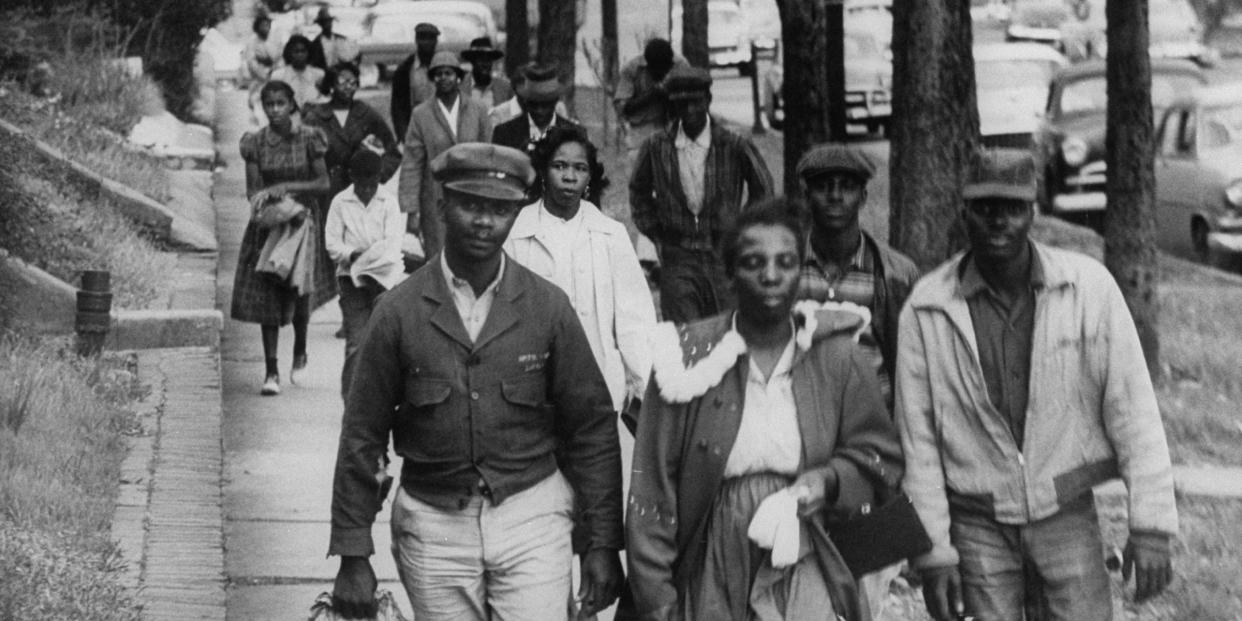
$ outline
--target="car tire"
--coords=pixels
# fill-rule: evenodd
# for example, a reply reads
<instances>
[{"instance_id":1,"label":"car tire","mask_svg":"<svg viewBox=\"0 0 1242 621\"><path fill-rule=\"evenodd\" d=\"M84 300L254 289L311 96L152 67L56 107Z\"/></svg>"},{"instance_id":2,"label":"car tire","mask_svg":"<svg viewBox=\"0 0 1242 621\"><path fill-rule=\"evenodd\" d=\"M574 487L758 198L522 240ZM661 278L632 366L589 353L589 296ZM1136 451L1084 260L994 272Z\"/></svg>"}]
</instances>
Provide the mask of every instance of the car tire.
<instances>
[{"instance_id":1,"label":"car tire","mask_svg":"<svg viewBox=\"0 0 1242 621\"><path fill-rule=\"evenodd\" d=\"M1195 217L1191 222L1190 227L1190 237L1193 252L1197 260L1203 263L1211 263L1211 250L1208 244L1208 237L1210 229L1206 222L1200 218Z\"/></svg>"}]
</instances>

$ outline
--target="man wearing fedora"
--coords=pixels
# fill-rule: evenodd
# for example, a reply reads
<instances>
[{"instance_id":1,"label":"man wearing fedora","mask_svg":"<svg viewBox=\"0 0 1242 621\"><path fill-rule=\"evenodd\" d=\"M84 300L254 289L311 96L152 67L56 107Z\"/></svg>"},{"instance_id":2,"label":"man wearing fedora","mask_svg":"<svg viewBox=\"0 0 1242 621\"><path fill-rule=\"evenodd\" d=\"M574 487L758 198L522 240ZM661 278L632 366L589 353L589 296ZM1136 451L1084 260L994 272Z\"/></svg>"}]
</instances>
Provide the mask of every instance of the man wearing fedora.
<instances>
[{"instance_id":1,"label":"man wearing fedora","mask_svg":"<svg viewBox=\"0 0 1242 621\"><path fill-rule=\"evenodd\" d=\"M964 190L963 218L970 246L917 282L899 318L895 414L907 464L903 485L933 541L932 551L910 562L922 575L925 602L933 619L1022 619L1097 620L1112 619L1113 605L1092 487L1119 476L1128 490L1129 537L1123 555L1123 578L1134 572L1136 602L1158 595L1171 580L1170 543L1178 528L1172 469L1163 424L1135 326L1119 287L1104 266L1085 255L1046 246L1030 239L1035 196L1034 166L1027 152L984 155Z\"/></svg>"},{"instance_id":2,"label":"man wearing fedora","mask_svg":"<svg viewBox=\"0 0 1242 621\"><path fill-rule=\"evenodd\" d=\"M384 460L390 439L404 462L390 520L394 556L417 620L567 619L571 588L575 497L589 545L582 561L582 587L578 594L588 615L612 605L621 587L622 489L620 446L611 399L580 322L564 292L506 256L502 248L535 175L527 157L519 151L492 144L458 144L432 162L434 177L444 185L445 248L442 253L379 299L363 338L343 417L333 489L330 555L342 556L334 587L334 606L345 619L374 616L375 575L368 557L375 552L370 529L386 497L376 467Z\"/></svg>"},{"instance_id":3,"label":"man wearing fedora","mask_svg":"<svg viewBox=\"0 0 1242 621\"><path fill-rule=\"evenodd\" d=\"M436 52L440 31L434 24L424 22L415 25L415 51L399 64L392 77L392 88L390 102L390 111L395 135L401 137L405 135L413 108L435 95L435 88L427 73Z\"/></svg>"},{"instance_id":4,"label":"man wearing fedora","mask_svg":"<svg viewBox=\"0 0 1242 621\"><path fill-rule=\"evenodd\" d=\"M572 127L577 123L555 112L562 94L562 87L554 67L548 66L532 66L524 70L524 80L519 88L517 95L522 103L524 114L499 125L493 131L491 142L521 150L529 155L538 141L542 139L553 126Z\"/></svg>"},{"instance_id":5,"label":"man wearing fedora","mask_svg":"<svg viewBox=\"0 0 1242 621\"><path fill-rule=\"evenodd\" d=\"M355 42L340 34L333 32L333 25L335 20L327 6L322 6L318 11L315 22L321 29L320 33L311 43L308 64L326 70L341 62L348 62L357 63L360 58L360 50Z\"/></svg>"},{"instance_id":6,"label":"man wearing fedora","mask_svg":"<svg viewBox=\"0 0 1242 621\"><path fill-rule=\"evenodd\" d=\"M474 39L469 48L461 52L461 58L472 66L470 72L464 79L461 86L463 95L473 98L485 111L496 105L514 96L514 91L510 81L502 75L493 75L494 63L505 55L502 51L494 47L490 38L485 36Z\"/></svg>"},{"instance_id":7,"label":"man wearing fedora","mask_svg":"<svg viewBox=\"0 0 1242 621\"><path fill-rule=\"evenodd\" d=\"M435 95L414 108L404 138L404 154L399 181L399 203L403 212L408 214L407 230L421 236L425 256L430 258L440 251L443 241L443 223L439 204L442 199L441 187L432 178L430 162L455 144L469 142L486 142L492 133L485 110L470 98L462 96L460 86L465 74L455 53L443 50L435 54L429 65L427 73L435 88Z\"/></svg>"},{"instance_id":8,"label":"man wearing fedora","mask_svg":"<svg viewBox=\"0 0 1242 621\"><path fill-rule=\"evenodd\" d=\"M642 145L630 180L629 193L634 223L638 229L655 243L660 255L660 304L664 321L682 323L716 314L733 307L733 296L719 247L743 207L774 194L774 182L761 155L749 139L729 131L709 116L711 77L706 69L680 66L669 72L664 86L675 123L650 137Z\"/></svg>"}]
</instances>

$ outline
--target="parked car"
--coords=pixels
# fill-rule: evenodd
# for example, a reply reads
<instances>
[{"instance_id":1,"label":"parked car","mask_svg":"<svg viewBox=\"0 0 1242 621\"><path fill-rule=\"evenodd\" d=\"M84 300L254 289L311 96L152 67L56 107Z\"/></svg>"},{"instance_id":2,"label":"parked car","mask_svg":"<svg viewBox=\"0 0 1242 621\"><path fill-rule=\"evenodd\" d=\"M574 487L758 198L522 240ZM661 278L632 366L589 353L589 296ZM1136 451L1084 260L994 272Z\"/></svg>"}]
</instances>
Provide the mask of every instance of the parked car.
<instances>
[{"instance_id":1,"label":"parked car","mask_svg":"<svg viewBox=\"0 0 1242 621\"><path fill-rule=\"evenodd\" d=\"M1009 21L1006 27L1006 41L1031 41L1053 45L1057 45L1061 38L1061 26L1071 17L1070 9L1063 0L1015 0L1010 9Z\"/></svg>"},{"instance_id":2,"label":"parked car","mask_svg":"<svg viewBox=\"0 0 1242 621\"><path fill-rule=\"evenodd\" d=\"M485 4L472 0L387 0L376 4L368 14L359 43L362 64L379 66L381 77L385 76L415 50L415 25L425 22L435 24L441 32L437 49L459 52L466 49L473 38L489 36L496 45L503 46L503 37L499 31L492 11Z\"/></svg>"},{"instance_id":3,"label":"parked car","mask_svg":"<svg viewBox=\"0 0 1242 621\"><path fill-rule=\"evenodd\" d=\"M1162 248L1176 253L1191 254L1199 259L1237 268L1242 257L1242 83L1204 88L1194 95L1177 99L1157 119L1157 151L1155 165L1158 241Z\"/></svg>"},{"instance_id":4,"label":"parked car","mask_svg":"<svg viewBox=\"0 0 1242 621\"><path fill-rule=\"evenodd\" d=\"M1062 55L1047 45L1026 42L982 44L974 46L973 53L976 77L977 104L980 121L981 140L985 146L1029 148L1033 134L1037 129L1047 101L1048 90L1054 74L1068 63Z\"/></svg>"},{"instance_id":5,"label":"parked car","mask_svg":"<svg viewBox=\"0 0 1242 621\"><path fill-rule=\"evenodd\" d=\"M750 31L746 20L737 3L732 0L709 0L708 5L708 41L710 66L714 68L736 67L741 75L749 75L751 56L751 42ZM675 50L681 48L683 9L677 4L672 13L672 35L671 42Z\"/></svg>"},{"instance_id":6,"label":"parked car","mask_svg":"<svg viewBox=\"0 0 1242 621\"><path fill-rule=\"evenodd\" d=\"M845 100L847 120L850 124L865 125L868 132L875 133L887 129L891 114L892 63L890 54L883 50L875 35L868 31L855 28L847 21L845 36L845 59L846 85ZM764 77L762 101L764 110L770 126L778 129L782 127L784 118L783 75L783 63L779 57Z\"/></svg>"},{"instance_id":7,"label":"parked car","mask_svg":"<svg viewBox=\"0 0 1242 621\"><path fill-rule=\"evenodd\" d=\"M1104 149L1107 103L1105 61L1094 60L1063 68L1052 79L1046 111L1032 146L1042 177L1038 199L1041 210L1062 215L1080 214L1097 221L1105 207L1106 166ZM1203 72L1192 63L1182 60L1152 59L1151 64L1151 97L1155 118L1159 118L1165 108L1177 98L1194 92L1207 83Z\"/></svg>"},{"instance_id":8,"label":"parked car","mask_svg":"<svg viewBox=\"0 0 1242 621\"><path fill-rule=\"evenodd\" d=\"M972 21L1005 21L1009 19L1011 13L1009 5L1002 0L971 0L971 13Z\"/></svg>"}]
</instances>

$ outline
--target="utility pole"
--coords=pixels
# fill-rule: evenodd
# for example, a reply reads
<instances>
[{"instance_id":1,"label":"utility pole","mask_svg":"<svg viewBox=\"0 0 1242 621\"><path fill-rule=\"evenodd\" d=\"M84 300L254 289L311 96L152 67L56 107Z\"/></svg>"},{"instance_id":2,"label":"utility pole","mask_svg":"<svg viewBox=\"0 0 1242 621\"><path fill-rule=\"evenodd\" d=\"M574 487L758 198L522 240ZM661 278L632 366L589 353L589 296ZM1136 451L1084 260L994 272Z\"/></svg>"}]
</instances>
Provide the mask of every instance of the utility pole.
<instances>
[{"instance_id":1,"label":"utility pole","mask_svg":"<svg viewBox=\"0 0 1242 621\"><path fill-rule=\"evenodd\" d=\"M505 74L513 76L518 68L530 61L530 35L528 19L528 0L506 0L505 9L506 22L505 66Z\"/></svg>"}]
</instances>

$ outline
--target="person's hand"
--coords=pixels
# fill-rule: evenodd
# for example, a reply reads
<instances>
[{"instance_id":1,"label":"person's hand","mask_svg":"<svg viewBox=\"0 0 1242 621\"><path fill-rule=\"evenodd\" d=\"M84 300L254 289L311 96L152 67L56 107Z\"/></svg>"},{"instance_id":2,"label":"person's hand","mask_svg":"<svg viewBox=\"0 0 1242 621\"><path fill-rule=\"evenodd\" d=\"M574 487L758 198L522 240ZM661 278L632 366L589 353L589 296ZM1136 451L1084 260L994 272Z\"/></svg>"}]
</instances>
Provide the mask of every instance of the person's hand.
<instances>
[{"instance_id":1,"label":"person's hand","mask_svg":"<svg viewBox=\"0 0 1242 621\"><path fill-rule=\"evenodd\" d=\"M1170 545L1168 536L1161 533L1153 533L1131 532L1123 553L1122 575L1124 580L1128 581L1132 572L1135 578L1135 591L1134 598L1136 602L1142 602L1161 593L1172 580L1172 571Z\"/></svg>"},{"instance_id":2,"label":"person's hand","mask_svg":"<svg viewBox=\"0 0 1242 621\"><path fill-rule=\"evenodd\" d=\"M343 619L368 619L377 615L377 603L375 599L377 580L368 558L360 556L346 556L341 558L341 564L334 582L333 595L333 608Z\"/></svg>"},{"instance_id":3,"label":"person's hand","mask_svg":"<svg viewBox=\"0 0 1242 621\"><path fill-rule=\"evenodd\" d=\"M284 197L288 192L287 188L282 184L276 184L263 190L270 198L279 200Z\"/></svg>"},{"instance_id":4,"label":"person's hand","mask_svg":"<svg viewBox=\"0 0 1242 621\"><path fill-rule=\"evenodd\" d=\"M581 604L583 615L593 615L611 606L618 598L624 577L618 552L612 549L596 548L584 554L581 559L582 580L577 597Z\"/></svg>"},{"instance_id":5,"label":"person's hand","mask_svg":"<svg viewBox=\"0 0 1242 621\"><path fill-rule=\"evenodd\" d=\"M927 568L921 572L924 600L928 611L935 621L953 621L965 612L962 600L961 578L956 566Z\"/></svg>"},{"instance_id":6,"label":"person's hand","mask_svg":"<svg viewBox=\"0 0 1242 621\"><path fill-rule=\"evenodd\" d=\"M827 507L827 497L836 495L838 482L835 470L829 467L803 472L791 486L798 498L798 515L802 518L806 518L821 512Z\"/></svg>"}]
</instances>

